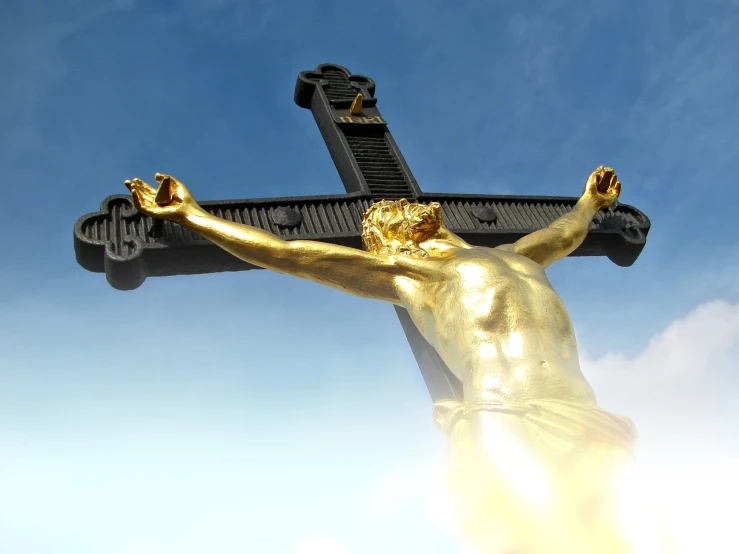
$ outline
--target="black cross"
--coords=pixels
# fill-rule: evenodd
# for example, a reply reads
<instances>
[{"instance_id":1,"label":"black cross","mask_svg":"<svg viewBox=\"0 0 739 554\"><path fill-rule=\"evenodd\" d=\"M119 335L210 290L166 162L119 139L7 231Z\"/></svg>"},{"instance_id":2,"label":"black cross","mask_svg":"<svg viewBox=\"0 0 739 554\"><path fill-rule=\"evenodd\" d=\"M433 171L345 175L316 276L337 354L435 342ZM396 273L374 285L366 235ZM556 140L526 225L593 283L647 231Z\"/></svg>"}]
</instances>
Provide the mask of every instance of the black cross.
<instances>
[{"instance_id":1,"label":"black cross","mask_svg":"<svg viewBox=\"0 0 739 554\"><path fill-rule=\"evenodd\" d=\"M262 228L288 240L299 239L317 240L360 248L361 217L372 203L381 199L401 199L424 203L435 201L441 203L446 226L471 244L491 247L514 242L525 235L548 225L573 207L578 198L450 194L422 192L376 107L375 84L371 78L353 74L341 66L326 64L300 74L296 84L294 100L300 107L311 110L348 194L202 202L201 206L212 214L225 219ZM110 284L121 291L138 288L147 277L237 271L255 268L196 235L171 222L155 221L136 211L129 195L114 195L103 200L100 211L82 216L74 226L74 245L78 263L89 271L105 273ZM632 265L644 247L650 223L644 214L629 205L618 205L597 215L583 244L574 252L575 256L606 256L620 267ZM421 335L404 309L396 307L396 311L433 400L448 398L462 399L461 384L451 373L434 349Z\"/></svg>"}]
</instances>

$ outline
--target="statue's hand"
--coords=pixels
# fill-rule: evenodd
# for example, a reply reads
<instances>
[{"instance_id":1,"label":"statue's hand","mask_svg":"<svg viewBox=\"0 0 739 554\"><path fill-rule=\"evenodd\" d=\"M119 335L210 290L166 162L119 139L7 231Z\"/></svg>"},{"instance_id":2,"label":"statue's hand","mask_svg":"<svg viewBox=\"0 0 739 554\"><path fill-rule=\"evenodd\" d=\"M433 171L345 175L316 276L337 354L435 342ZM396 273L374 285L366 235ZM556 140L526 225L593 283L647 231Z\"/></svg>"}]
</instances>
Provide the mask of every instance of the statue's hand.
<instances>
[{"instance_id":1,"label":"statue's hand","mask_svg":"<svg viewBox=\"0 0 739 554\"><path fill-rule=\"evenodd\" d=\"M595 202L599 209L610 206L618 200L621 189L621 184L618 180L614 170L612 168L600 166L590 175L585 185L583 196L588 197Z\"/></svg>"},{"instance_id":2,"label":"statue's hand","mask_svg":"<svg viewBox=\"0 0 739 554\"><path fill-rule=\"evenodd\" d=\"M139 211L151 217L179 221L183 220L188 214L200 208L184 185L171 176L157 173L154 177L159 184L158 190L140 179L136 178L124 182L132 194L134 204Z\"/></svg>"}]
</instances>

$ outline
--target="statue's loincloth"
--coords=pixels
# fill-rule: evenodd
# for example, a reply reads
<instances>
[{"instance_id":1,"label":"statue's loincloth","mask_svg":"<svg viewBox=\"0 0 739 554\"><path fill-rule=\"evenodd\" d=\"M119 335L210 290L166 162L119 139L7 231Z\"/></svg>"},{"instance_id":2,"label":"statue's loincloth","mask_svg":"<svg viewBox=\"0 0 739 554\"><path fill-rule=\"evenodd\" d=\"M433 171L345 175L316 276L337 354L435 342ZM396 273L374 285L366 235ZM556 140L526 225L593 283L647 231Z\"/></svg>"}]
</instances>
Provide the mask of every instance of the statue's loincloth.
<instances>
[{"instance_id":1,"label":"statue's loincloth","mask_svg":"<svg viewBox=\"0 0 739 554\"><path fill-rule=\"evenodd\" d=\"M630 419L610 413L596 406L552 399L540 399L522 402L476 402L467 404L452 400L440 401L434 404L434 417L438 426L449 435L449 489L453 516L464 533L480 552L522 552L562 554L610 554L630 552L622 538L619 515L618 476L631 463L637 432Z\"/></svg>"},{"instance_id":2,"label":"statue's loincloth","mask_svg":"<svg viewBox=\"0 0 739 554\"><path fill-rule=\"evenodd\" d=\"M544 399L518 403L514 402L477 402L469 404L453 400L444 400L435 402L433 412L435 421L438 427L448 434L452 433L458 423L469 420L472 415L481 412L490 412L514 415L527 424L528 428L540 442L564 452L570 452L579 445L597 443L604 443L631 451L634 447L637 436L636 428L629 418L611 413L596 406L551 399Z\"/></svg>"}]
</instances>

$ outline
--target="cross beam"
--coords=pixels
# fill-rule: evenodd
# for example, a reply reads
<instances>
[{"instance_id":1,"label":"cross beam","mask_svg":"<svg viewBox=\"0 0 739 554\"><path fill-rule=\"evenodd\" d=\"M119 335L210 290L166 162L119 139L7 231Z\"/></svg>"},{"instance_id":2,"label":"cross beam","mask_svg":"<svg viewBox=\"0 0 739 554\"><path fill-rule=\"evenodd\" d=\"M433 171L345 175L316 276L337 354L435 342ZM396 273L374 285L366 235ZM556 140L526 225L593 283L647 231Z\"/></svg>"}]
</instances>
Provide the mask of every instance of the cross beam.
<instances>
[{"instance_id":1,"label":"cross beam","mask_svg":"<svg viewBox=\"0 0 739 554\"><path fill-rule=\"evenodd\" d=\"M377 107L374 81L337 65L325 64L299 75L294 98L297 105L311 110L348 194L200 202L204 210L224 219L259 227L288 240L316 240L361 248L361 217L373 201L406 198L419 203L440 202L447 228L473 245L493 247L512 242L551 223L573 207L578 198L426 193L421 190L402 155ZM129 195L113 195L104 200L99 211L83 215L74 225L74 246L78 263L88 271L105 273L109 283L116 289L129 290L139 287L147 277L197 274L256 269L209 242L171 222L155 221L137 211ZM573 256L606 256L619 266L631 266L642 251L650 225L649 219L635 207L619 204L597 215L583 244L574 252ZM461 384L451 373L432 346L423 338L404 309L396 307L398 316L433 400L462 397Z\"/></svg>"}]
</instances>

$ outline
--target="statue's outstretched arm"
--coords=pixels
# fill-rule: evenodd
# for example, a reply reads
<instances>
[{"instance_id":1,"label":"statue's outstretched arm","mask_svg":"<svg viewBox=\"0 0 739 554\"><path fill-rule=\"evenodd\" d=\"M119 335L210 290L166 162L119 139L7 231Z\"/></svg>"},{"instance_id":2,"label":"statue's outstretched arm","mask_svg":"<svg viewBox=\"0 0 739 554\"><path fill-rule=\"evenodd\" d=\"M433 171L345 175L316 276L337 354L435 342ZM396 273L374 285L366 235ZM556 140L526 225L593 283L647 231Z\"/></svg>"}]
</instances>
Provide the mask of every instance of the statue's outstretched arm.
<instances>
[{"instance_id":1,"label":"statue's outstretched arm","mask_svg":"<svg viewBox=\"0 0 739 554\"><path fill-rule=\"evenodd\" d=\"M612 168L599 167L592 173L588 179L582 196L573 209L547 227L524 237L512 245L508 245L504 247L535 261L544 267L569 255L581 245L587 235L591 223L598 211L613 204L619 197L621 186Z\"/></svg>"},{"instance_id":2,"label":"statue's outstretched arm","mask_svg":"<svg viewBox=\"0 0 739 554\"><path fill-rule=\"evenodd\" d=\"M156 178L160 185L158 190L139 179L126 182L138 209L149 216L171 220L208 240L244 261L263 268L311 280L355 295L394 302L398 301L394 283L401 270L390 257L375 255L358 249L312 241L286 241L275 235L252 226L232 222L210 215L197 204L185 186L170 176L157 174Z\"/></svg>"}]
</instances>

